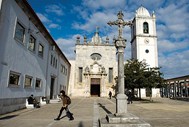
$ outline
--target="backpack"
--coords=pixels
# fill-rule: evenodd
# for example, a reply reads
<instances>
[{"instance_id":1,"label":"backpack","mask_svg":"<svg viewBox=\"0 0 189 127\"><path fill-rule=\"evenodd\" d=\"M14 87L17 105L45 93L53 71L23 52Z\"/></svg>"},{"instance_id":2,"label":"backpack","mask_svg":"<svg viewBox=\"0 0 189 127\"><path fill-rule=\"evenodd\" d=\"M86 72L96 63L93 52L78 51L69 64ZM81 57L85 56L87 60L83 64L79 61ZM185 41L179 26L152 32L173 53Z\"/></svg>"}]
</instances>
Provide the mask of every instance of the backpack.
<instances>
[{"instance_id":1,"label":"backpack","mask_svg":"<svg viewBox=\"0 0 189 127\"><path fill-rule=\"evenodd\" d=\"M70 97L67 96L67 104L70 105L71 104L71 100Z\"/></svg>"}]
</instances>

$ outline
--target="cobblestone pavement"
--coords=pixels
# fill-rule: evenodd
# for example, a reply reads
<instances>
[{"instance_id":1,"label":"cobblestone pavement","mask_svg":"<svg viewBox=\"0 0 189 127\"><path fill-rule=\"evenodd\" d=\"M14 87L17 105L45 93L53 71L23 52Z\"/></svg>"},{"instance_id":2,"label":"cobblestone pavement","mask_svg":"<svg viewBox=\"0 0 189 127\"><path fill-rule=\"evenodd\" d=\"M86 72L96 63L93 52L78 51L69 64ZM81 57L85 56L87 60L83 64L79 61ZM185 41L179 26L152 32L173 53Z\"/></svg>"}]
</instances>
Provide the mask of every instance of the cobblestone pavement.
<instances>
[{"instance_id":1,"label":"cobblestone pavement","mask_svg":"<svg viewBox=\"0 0 189 127\"><path fill-rule=\"evenodd\" d=\"M0 127L57 127L98 127L98 118L105 118L106 114L111 113L115 114L116 104L115 105L116 99L99 98L95 97L90 98L72 98L72 103L70 106L70 110L74 115L75 120L71 121L65 116L65 112L62 114L63 118L59 121L54 121L58 114L61 107L61 103L48 104L37 109L25 109L6 114L0 116ZM143 120L149 123L154 127L189 127L189 102L179 101L175 100L171 100L167 98L153 98L153 103L149 103L149 101L134 101L134 103L128 105L128 112L129 112L139 117Z\"/></svg>"}]
</instances>

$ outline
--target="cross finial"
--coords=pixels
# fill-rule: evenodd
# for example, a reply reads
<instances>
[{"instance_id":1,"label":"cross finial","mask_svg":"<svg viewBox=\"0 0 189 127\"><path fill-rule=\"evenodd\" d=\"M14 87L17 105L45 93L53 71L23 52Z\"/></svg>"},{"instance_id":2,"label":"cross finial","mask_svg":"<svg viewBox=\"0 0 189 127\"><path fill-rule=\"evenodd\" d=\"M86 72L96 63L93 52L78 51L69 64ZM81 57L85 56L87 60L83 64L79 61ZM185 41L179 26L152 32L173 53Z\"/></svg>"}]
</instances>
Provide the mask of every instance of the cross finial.
<instances>
[{"instance_id":1,"label":"cross finial","mask_svg":"<svg viewBox=\"0 0 189 127\"><path fill-rule=\"evenodd\" d=\"M99 27L97 25L96 27L96 33L100 32L99 31Z\"/></svg>"},{"instance_id":2,"label":"cross finial","mask_svg":"<svg viewBox=\"0 0 189 127\"><path fill-rule=\"evenodd\" d=\"M119 11L117 15L118 17L118 19L123 19L123 15L124 16L122 12L123 11Z\"/></svg>"}]
</instances>

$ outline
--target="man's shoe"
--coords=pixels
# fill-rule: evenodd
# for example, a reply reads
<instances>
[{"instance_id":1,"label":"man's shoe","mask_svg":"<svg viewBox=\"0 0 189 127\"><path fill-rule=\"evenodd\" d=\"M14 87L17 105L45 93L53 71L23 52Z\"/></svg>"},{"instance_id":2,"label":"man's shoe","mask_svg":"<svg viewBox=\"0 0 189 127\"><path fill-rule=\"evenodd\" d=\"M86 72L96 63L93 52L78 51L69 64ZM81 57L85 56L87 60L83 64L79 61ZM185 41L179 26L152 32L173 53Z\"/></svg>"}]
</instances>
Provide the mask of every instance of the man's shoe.
<instances>
[{"instance_id":1,"label":"man's shoe","mask_svg":"<svg viewBox=\"0 0 189 127\"><path fill-rule=\"evenodd\" d=\"M71 121L75 119L73 118L68 119Z\"/></svg>"},{"instance_id":2,"label":"man's shoe","mask_svg":"<svg viewBox=\"0 0 189 127\"><path fill-rule=\"evenodd\" d=\"M53 119L56 120L60 120L60 118L55 118L57 119Z\"/></svg>"}]
</instances>

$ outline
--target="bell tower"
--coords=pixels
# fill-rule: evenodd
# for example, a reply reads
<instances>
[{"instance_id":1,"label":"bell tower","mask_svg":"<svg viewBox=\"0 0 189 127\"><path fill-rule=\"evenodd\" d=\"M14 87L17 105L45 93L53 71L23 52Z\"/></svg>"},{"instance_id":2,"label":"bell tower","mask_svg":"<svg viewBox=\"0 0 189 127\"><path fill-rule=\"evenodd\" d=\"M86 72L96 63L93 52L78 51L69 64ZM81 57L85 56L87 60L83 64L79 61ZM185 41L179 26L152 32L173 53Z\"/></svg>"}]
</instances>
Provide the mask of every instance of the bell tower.
<instances>
[{"instance_id":1,"label":"bell tower","mask_svg":"<svg viewBox=\"0 0 189 127\"><path fill-rule=\"evenodd\" d=\"M149 67L158 67L158 58L157 43L156 24L156 18L154 12L150 15L147 9L142 6L136 10L136 12L135 16L132 22L131 29L131 55L132 59L139 59L137 60L146 62Z\"/></svg>"}]
</instances>

